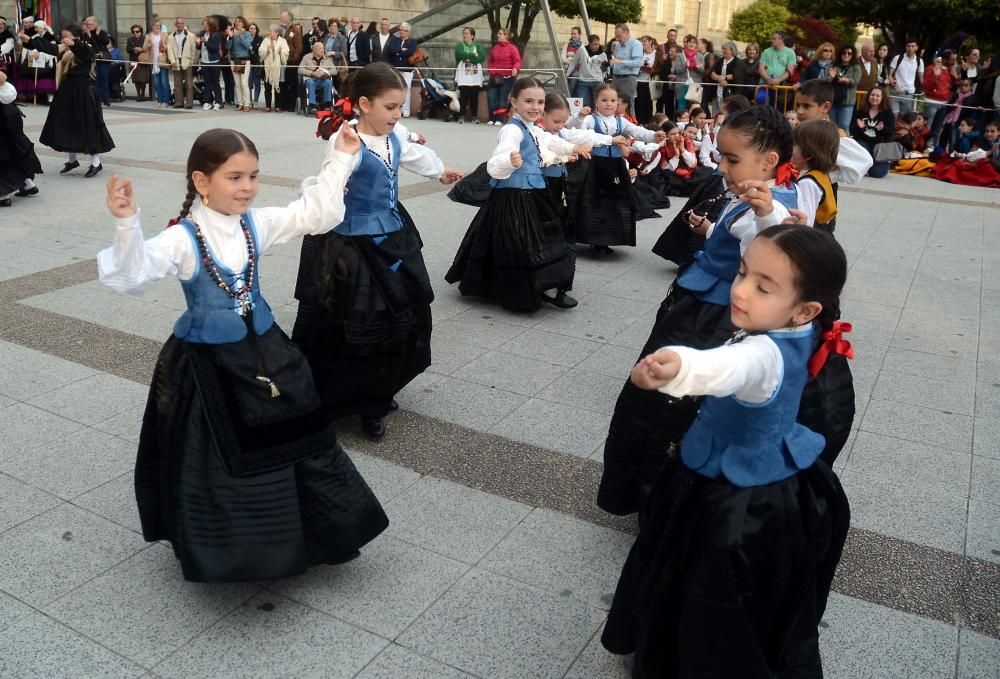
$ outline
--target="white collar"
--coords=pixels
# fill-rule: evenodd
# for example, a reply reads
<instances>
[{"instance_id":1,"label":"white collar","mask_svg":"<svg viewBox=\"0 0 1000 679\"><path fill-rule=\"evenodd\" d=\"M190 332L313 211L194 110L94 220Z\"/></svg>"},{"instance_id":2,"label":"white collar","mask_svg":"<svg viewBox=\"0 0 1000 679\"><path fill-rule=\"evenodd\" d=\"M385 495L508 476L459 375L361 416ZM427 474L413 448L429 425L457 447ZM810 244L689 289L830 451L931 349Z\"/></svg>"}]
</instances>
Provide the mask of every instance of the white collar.
<instances>
[{"instance_id":1,"label":"white collar","mask_svg":"<svg viewBox=\"0 0 1000 679\"><path fill-rule=\"evenodd\" d=\"M190 219L205 231L226 235L234 234L240 230L240 221L242 214L228 215L219 212L201 203L198 197L190 211Z\"/></svg>"},{"instance_id":2,"label":"white collar","mask_svg":"<svg viewBox=\"0 0 1000 679\"><path fill-rule=\"evenodd\" d=\"M776 334L793 333L798 333L810 330L812 329L812 323L811 321L801 325L792 327L786 327L769 331L767 332Z\"/></svg>"}]
</instances>

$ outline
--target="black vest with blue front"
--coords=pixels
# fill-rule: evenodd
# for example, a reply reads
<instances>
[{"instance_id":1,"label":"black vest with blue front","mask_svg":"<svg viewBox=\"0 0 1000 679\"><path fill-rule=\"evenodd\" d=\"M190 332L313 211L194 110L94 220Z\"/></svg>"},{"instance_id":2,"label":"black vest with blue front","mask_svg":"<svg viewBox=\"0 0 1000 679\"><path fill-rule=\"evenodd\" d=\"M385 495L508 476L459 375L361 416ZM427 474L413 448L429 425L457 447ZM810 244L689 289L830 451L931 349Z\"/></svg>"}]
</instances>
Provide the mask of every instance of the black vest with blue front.
<instances>
[{"instance_id":1,"label":"black vest with blue front","mask_svg":"<svg viewBox=\"0 0 1000 679\"><path fill-rule=\"evenodd\" d=\"M403 229L403 221L397 208L398 194L398 172L402 144L395 133L390 133L387 138L391 146L391 164L387 165L381 157L365 145L361 152L361 161L348 180L346 188L344 220L332 230L340 236L383 236Z\"/></svg>"},{"instance_id":2,"label":"black vest with blue front","mask_svg":"<svg viewBox=\"0 0 1000 679\"><path fill-rule=\"evenodd\" d=\"M606 129L602 120L596 113L592 114L594 122L594 131L599 134L604 134L613 137L618 136L623 134L623 119L619 115L614 116L615 122L615 129ZM608 146L593 147L591 154L594 157L624 158L617 145L612 144Z\"/></svg>"},{"instance_id":3,"label":"black vest with blue front","mask_svg":"<svg viewBox=\"0 0 1000 679\"><path fill-rule=\"evenodd\" d=\"M693 262L677 279L678 284L690 291L701 301L723 306L730 305L730 290L738 270L742 254L739 240L730 230L732 224L749 212L750 206L744 202L738 204L723 215L715 226L702 251L697 252ZM794 188L773 187L771 190L773 198L789 209L797 208L797 194Z\"/></svg>"},{"instance_id":4,"label":"black vest with blue front","mask_svg":"<svg viewBox=\"0 0 1000 679\"><path fill-rule=\"evenodd\" d=\"M196 258L196 269L192 278L181 282L187 306L186 310L175 323L173 331L175 336L187 342L203 344L224 344L242 341L247 335L247 325L240 313L240 304L236 299L230 298L209 274L202 256L196 234L197 226L186 218L172 228L183 227L191 238ZM247 212L242 218L246 221L254 246L254 251L258 254L253 284L248 292L254 331L262 336L274 323L274 317L268 304L261 294L259 284L259 243L251 213ZM206 240L209 255L226 284L234 291L244 287L249 267L249 261L242 271L234 272L223 265Z\"/></svg>"},{"instance_id":5,"label":"black vest with blue front","mask_svg":"<svg viewBox=\"0 0 1000 679\"><path fill-rule=\"evenodd\" d=\"M808 363L813 351L813 331L811 327L796 331L767 333L779 348L783 361L783 369L778 387L768 401L758 404L744 402L734 397L706 397L696 419L682 440L681 457L685 465L697 473L710 478L724 477L736 487L760 486L783 480L812 465L825 447L825 437L796 422L799 406L808 377Z\"/></svg>"},{"instance_id":6,"label":"black vest with blue front","mask_svg":"<svg viewBox=\"0 0 1000 679\"><path fill-rule=\"evenodd\" d=\"M546 189L546 184L542 169L540 152L536 141L527 125L519 118L515 117L507 124L519 126L522 131L522 139L518 150L522 160L522 165L518 168L506 179L491 179L490 185L494 188L539 189Z\"/></svg>"}]
</instances>

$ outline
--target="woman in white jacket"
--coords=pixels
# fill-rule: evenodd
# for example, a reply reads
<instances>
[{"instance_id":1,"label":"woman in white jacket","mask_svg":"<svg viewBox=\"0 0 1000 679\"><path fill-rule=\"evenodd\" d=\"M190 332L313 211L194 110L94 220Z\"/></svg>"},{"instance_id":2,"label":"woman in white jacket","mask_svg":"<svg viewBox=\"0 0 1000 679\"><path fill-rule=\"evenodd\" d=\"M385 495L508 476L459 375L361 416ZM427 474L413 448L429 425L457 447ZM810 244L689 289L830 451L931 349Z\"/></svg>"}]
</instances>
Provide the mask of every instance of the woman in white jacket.
<instances>
[{"instance_id":1,"label":"woman in white jacket","mask_svg":"<svg viewBox=\"0 0 1000 679\"><path fill-rule=\"evenodd\" d=\"M269 28L269 34L260 45L259 54L263 68L263 79L265 95L265 105L264 112L271 112L272 96L275 104L277 105L279 98L278 92L280 87L281 77L289 55L289 48L287 42L279 34L280 25L272 24ZM273 110L280 112L280 107Z\"/></svg>"}]
</instances>

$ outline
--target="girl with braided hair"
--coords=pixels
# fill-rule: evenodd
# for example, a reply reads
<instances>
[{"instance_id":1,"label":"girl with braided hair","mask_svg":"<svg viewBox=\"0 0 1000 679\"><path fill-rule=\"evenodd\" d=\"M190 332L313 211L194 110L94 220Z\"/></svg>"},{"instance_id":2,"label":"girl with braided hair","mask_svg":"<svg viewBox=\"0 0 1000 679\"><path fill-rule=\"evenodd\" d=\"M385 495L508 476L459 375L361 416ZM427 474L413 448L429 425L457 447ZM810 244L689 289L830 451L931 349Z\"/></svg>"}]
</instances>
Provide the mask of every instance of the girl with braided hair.
<instances>
[{"instance_id":1,"label":"girl with braided hair","mask_svg":"<svg viewBox=\"0 0 1000 679\"><path fill-rule=\"evenodd\" d=\"M358 136L349 130L330 143L320 175L304 181L300 197L286 206L250 209L258 190L258 153L251 139L232 129L211 129L197 137L187 160L187 193L176 224L147 241L143 236L131 181L113 177L107 184L107 203L118 227L112 246L98 253L99 280L118 292L135 292L168 275L180 278L187 304L157 360L142 426L135 473L136 498L145 539L170 541L187 580L202 582L262 581L298 574L315 565L347 561L389 524L380 504L338 443L333 425L324 412L305 357L279 328L259 284L260 256L270 248L303 235L319 233L340 222L345 214L344 194L351 163L362 147Z\"/></svg>"}]
</instances>

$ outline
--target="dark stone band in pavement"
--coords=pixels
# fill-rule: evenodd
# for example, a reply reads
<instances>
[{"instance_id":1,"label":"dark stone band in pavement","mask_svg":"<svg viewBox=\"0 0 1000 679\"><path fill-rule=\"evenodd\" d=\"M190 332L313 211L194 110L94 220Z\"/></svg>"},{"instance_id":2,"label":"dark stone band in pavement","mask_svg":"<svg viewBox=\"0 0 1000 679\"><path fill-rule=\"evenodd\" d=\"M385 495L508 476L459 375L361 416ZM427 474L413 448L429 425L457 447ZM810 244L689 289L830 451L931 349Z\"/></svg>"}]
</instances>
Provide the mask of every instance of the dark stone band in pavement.
<instances>
[{"instance_id":1,"label":"dark stone band in pavement","mask_svg":"<svg viewBox=\"0 0 1000 679\"><path fill-rule=\"evenodd\" d=\"M406 411L392 414L386 437L374 443L358 431L355 417L341 422L341 438L346 447L434 476L533 506L556 510L584 521L632 533L636 531L635 519L610 516L597 508L594 501L603 468L598 462L516 441ZM1000 565L863 530L852 528L834 585L836 591L877 604L951 624L958 624L993 638L1000 638L1000 607L996 606L1000 583ZM96 261L90 260L0 282L0 340L11 342L143 384L148 384L161 344L156 341L19 303L27 298L96 280ZM434 188L420 183L407 188L416 193Z\"/></svg>"}]
</instances>

